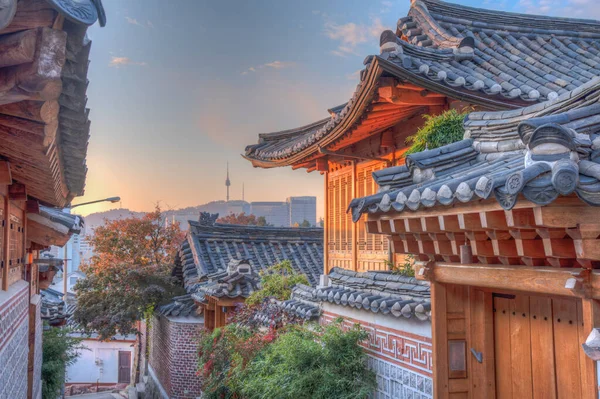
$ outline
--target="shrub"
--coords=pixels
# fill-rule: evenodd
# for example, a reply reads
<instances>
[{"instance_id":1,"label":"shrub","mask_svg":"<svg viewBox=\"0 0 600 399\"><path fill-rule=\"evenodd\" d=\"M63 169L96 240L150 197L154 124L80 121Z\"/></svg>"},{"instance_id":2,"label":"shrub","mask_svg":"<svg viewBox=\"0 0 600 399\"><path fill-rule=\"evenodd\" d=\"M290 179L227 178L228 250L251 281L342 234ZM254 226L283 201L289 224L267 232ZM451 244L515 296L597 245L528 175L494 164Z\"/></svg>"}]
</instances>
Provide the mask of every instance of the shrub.
<instances>
[{"instance_id":1,"label":"shrub","mask_svg":"<svg viewBox=\"0 0 600 399\"><path fill-rule=\"evenodd\" d=\"M408 277L414 277L415 273L414 268L415 256L411 254L407 254L404 258L403 262L396 265L391 262L387 261L388 266L391 271L395 274L397 274Z\"/></svg>"},{"instance_id":2,"label":"shrub","mask_svg":"<svg viewBox=\"0 0 600 399\"><path fill-rule=\"evenodd\" d=\"M361 399L369 397L376 386L375 374L366 367L366 356L359 344L368 337L367 332L358 326L344 332L340 323L333 323L323 328L312 330L301 325L291 328L270 345L248 366L242 392L246 398L313 399Z\"/></svg>"},{"instance_id":3,"label":"shrub","mask_svg":"<svg viewBox=\"0 0 600 399\"><path fill-rule=\"evenodd\" d=\"M45 326L43 333L42 350L42 369L41 373L42 383L42 398L55 398L59 396L61 388L65 381L66 373L66 368L70 365L74 364L79 355L78 351L82 350L87 348L81 344L81 339L68 336L69 330L65 328L52 328Z\"/></svg>"},{"instance_id":4,"label":"shrub","mask_svg":"<svg viewBox=\"0 0 600 399\"><path fill-rule=\"evenodd\" d=\"M358 325L345 332L339 321L325 327L301 325L289 325L282 329L255 330L235 324L203 334L200 341L198 374L203 378L203 397L207 399L252 399L256 398L299 399L305 398L326 399L363 399L368 397L376 387L375 374L367 368L366 356L360 344L369 334Z\"/></svg>"},{"instance_id":5,"label":"shrub","mask_svg":"<svg viewBox=\"0 0 600 399\"><path fill-rule=\"evenodd\" d=\"M423 115L426 121L424 125L413 135L408 137L406 141L409 147L405 154L406 155L423 151L427 149L433 149L462 140L464 135L463 121L467 113L460 113L453 109L436 116L428 115Z\"/></svg>"},{"instance_id":6,"label":"shrub","mask_svg":"<svg viewBox=\"0 0 600 399\"><path fill-rule=\"evenodd\" d=\"M280 263L275 265L260 273L261 277L261 289L253 293L247 298L246 303L250 305L256 305L268 298L274 298L280 300L286 300L290 298L293 286L297 284L309 284L305 275L297 273L293 270L290 260L285 260Z\"/></svg>"}]
</instances>

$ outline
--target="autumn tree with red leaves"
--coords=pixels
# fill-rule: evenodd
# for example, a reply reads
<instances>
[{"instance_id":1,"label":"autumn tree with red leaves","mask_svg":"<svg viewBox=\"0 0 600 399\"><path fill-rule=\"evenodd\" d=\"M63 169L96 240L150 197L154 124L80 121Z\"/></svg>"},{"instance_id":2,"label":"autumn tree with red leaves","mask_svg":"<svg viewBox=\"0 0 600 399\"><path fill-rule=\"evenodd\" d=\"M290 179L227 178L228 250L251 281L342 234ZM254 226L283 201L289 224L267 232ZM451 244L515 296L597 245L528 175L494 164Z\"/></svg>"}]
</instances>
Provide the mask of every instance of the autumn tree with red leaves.
<instances>
[{"instance_id":1,"label":"autumn tree with red leaves","mask_svg":"<svg viewBox=\"0 0 600 399\"><path fill-rule=\"evenodd\" d=\"M251 214L246 215L243 211L242 213L236 214L233 213L226 216L222 217L217 220L218 223L226 224L241 225L268 226L265 216L256 217L255 215Z\"/></svg>"},{"instance_id":2,"label":"autumn tree with red leaves","mask_svg":"<svg viewBox=\"0 0 600 399\"><path fill-rule=\"evenodd\" d=\"M171 273L177 251L185 236L177 223L167 223L159 207L153 212L148 213L141 218L130 217L106 222L104 226L96 228L91 243L94 249L94 255L88 264L81 266L87 278L78 280L75 288L77 295L77 308L74 315L75 320L87 331L97 332L101 339L108 339L117 334L126 334L137 333L136 322L142 319L147 311L167 301L174 296L182 294L181 288L176 285Z\"/></svg>"}]
</instances>

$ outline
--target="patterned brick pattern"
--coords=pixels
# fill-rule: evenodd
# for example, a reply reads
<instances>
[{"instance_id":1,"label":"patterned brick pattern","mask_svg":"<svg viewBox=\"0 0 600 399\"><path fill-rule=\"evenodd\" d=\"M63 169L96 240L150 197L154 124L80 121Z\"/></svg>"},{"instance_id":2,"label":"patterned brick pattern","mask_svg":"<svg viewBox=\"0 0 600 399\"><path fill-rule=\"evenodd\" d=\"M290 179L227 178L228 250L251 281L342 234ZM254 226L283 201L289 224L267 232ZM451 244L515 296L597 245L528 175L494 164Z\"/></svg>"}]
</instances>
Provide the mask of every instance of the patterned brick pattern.
<instances>
[{"instance_id":1,"label":"patterned brick pattern","mask_svg":"<svg viewBox=\"0 0 600 399\"><path fill-rule=\"evenodd\" d=\"M36 322L35 333L35 343L34 341L35 351L34 365L33 376L33 391L32 389L34 399L41 399L42 393L42 388L41 373L43 353L42 346L42 340L43 324L41 318L41 302L36 310L36 314L35 318Z\"/></svg>"},{"instance_id":2,"label":"patterned brick pattern","mask_svg":"<svg viewBox=\"0 0 600 399\"><path fill-rule=\"evenodd\" d=\"M368 366L377 373L377 389L373 396L373 399L394 399L398 398L405 399L431 399L433 396L433 390L432 379L407 369L398 366L392 363L368 355Z\"/></svg>"},{"instance_id":3,"label":"patterned brick pattern","mask_svg":"<svg viewBox=\"0 0 600 399\"><path fill-rule=\"evenodd\" d=\"M2 305L0 311L0 399L25 399L27 395L27 377L28 355L29 351L28 342L29 322L28 317L28 289L25 287Z\"/></svg>"},{"instance_id":4,"label":"patterned brick pattern","mask_svg":"<svg viewBox=\"0 0 600 399\"><path fill-rule=\"evenodd\" d=\"M368 355L368 366L376 372L378 388L372 397L376 399L432 399L432 346L430 338L425 337L398 330L388 328L324 311L320 319L321 324L328 324L339 317L344 317L344 327L350 327L357 323L369 332L369 338L363 345Z\"/></svg>"},{"instance_id":5,"label":"patterned brick pattern","mask_svg":"<svg viewBox=\"0 0 600 399\"><path fill-rule=\"evenodd\" d=\"M193 399L201 395L200 379L196 376L197 362L198 338L203 327L203 323L180 323L169 319L163 316L153 318L150 343L151 349L149 362L162 386L172 399Z\"/></svg>"}]
</instances>

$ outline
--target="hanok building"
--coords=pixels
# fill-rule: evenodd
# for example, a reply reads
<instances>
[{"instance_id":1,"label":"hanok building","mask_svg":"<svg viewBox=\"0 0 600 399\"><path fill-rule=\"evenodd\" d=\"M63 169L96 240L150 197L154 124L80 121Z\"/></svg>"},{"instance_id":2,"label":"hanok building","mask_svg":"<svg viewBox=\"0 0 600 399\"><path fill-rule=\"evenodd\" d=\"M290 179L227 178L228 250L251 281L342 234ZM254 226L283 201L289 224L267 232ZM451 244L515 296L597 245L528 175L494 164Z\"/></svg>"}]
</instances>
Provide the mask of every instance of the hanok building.
<instances>
[{"instance_id":1,"label":"hanok building","mask_svg":"<svg viewBox=\"0 0 600 399\"><path fill-rule=\"evenodd\" d=\"M40 250L50 245L59 245L67 241L80 224L76 216L61 216L55 208L67 207L74 198L83 194L86 174L85 162L90 125L86 103L88 60L91 44L86 35L87 27L99 20L104 26L105 18L100 0L3 0L0 6L0 134L0 398L41 398L42 331L40 287L46 287L55 272L55 264L37 260Z\"/></svg>"},{"instance_id":2,"label":"hanok building","mask_svg":"<svg viewBox=\"0 0 600 399\"><path fill-rule=\"evenodd\" d=\"M294 228L246 226L216 223L217 214L202 213L198 222L189 221L189 229L176 259L173 275L178 278L187 293L158 308L159 315L153 319L151 330L147 333L150 338L149 360L142 358L140 370L148 373L147 395L154 395L176 399L195 398L201 395L199 378L196 374L197 366L197 341L199 333L204 329L211 330L225 325L229 314L250 295L259 288L260 272L285 260L289 260L294 271L305 275L312 286L317 286L323 263L323 228ZM142 348L146 343L146 338L142 338Z\"/></svg>"},{"instance_id":3,"label":"hanok building","mask_svg":"<svg viewBox=\"0 0 600 399\"><path fill-rule=\"evenodd\" d=\"M293 299L321 314L321 323L341 315L366 327L372 333L367 348L371 364L378 375L378 395L385 398L422 397L597 397L596 364L584 356L581 345L597 322L593 269L598 258L598 210L589 205L597 202L595 148L598 114L594 79L600 75L600 22L537 16L477 9L433 0L413 0L407 17L399 19L396 31L381 34L381 55L367 57L357 88L347 104L329 110L330 117L299 128L259 136L259 144L247 146L245 156L256 167L267 168L289 166L322 173L325 181L325 259L323 271L331 280L318 290L295 289ZM422 125L424 114L434 115L451 108L478 111L467 117L465 141L404 157L406 139ZM419 257L418 278L431 280L431 298L417 281L395 281L396 276L384 272L390 263L399 263L406 253ZM407 315L431 315L434 335L426 317L396 318L389 306Z\"/></svg>"}]
</instances>

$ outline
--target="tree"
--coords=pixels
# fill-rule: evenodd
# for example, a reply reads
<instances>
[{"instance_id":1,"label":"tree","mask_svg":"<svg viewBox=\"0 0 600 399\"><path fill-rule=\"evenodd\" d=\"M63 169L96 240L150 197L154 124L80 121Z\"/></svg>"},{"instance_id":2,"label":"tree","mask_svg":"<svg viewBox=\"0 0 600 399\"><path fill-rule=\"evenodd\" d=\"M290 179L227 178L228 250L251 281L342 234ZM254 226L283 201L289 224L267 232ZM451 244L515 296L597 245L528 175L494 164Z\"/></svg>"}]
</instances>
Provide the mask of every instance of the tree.
<instances>
[{"instance_id":1,"label":"tree","mask_svg":"<svg viewBox=\"0 0 600 399\"><path fill-rule=\"evenodd\" d=\"M265 216L256 217L255 215L251 214L246 215L243 211L242 213L236 214L232 213L224 217L218 219L217 222L224 224L245 225L264 226L268 226Z\"/></svg>"},{"instance_id":2,"label":"tree","mask_svg":"<svg viewBox=\"0 0 600 399\"><path fill-rule=\"evenodd\" d=\"M65 381L67 367L75 362L79 355L79 350L87 350L87 348L81 345L82 339L69 336L69 330L65 328L55 328L45 328L43 334L42 347L42 369L41 373L42 385L42 398L58 398L61 388Z\"/></svg>"},{"instance_id":3,"label":"tree","mask_svg":"<svg viewBox=\"0 0 600 399\"><path fill-rule=\"evenodd\" d=\"M280 263L270 267L260 273L261 277L261 289L252 293L246 300L246 304L253 305L259 304L267 298L274 298L280 300L286 300L290 298L293 286L297 284L308 284L307 277L303 274L296 273L293 269L290 260L285 260Z\"/></svg>"},{"instance_id":4,"label":"tree","mask_svg":"<svg viewBox=\"0 0 600 399\"><path fill-rule=\"evenodd\" d=\"M78 281L75 287L77 294L78 305L74 315L77 322L87 330L97 332L101 339L108 339L118 333L123 334L137 333L135 323L144 317L145 312L167 301L173 296L182 294L182 288L177 286L171 274L175 256L184 237L177 223L166 223L159 207L153 212L148 213L141 218L129 218L107 221L105 225L97 228L91 241L95 254L87 265L81 268L86 274L86 278Z\"/></svg>"}]
</instances>

